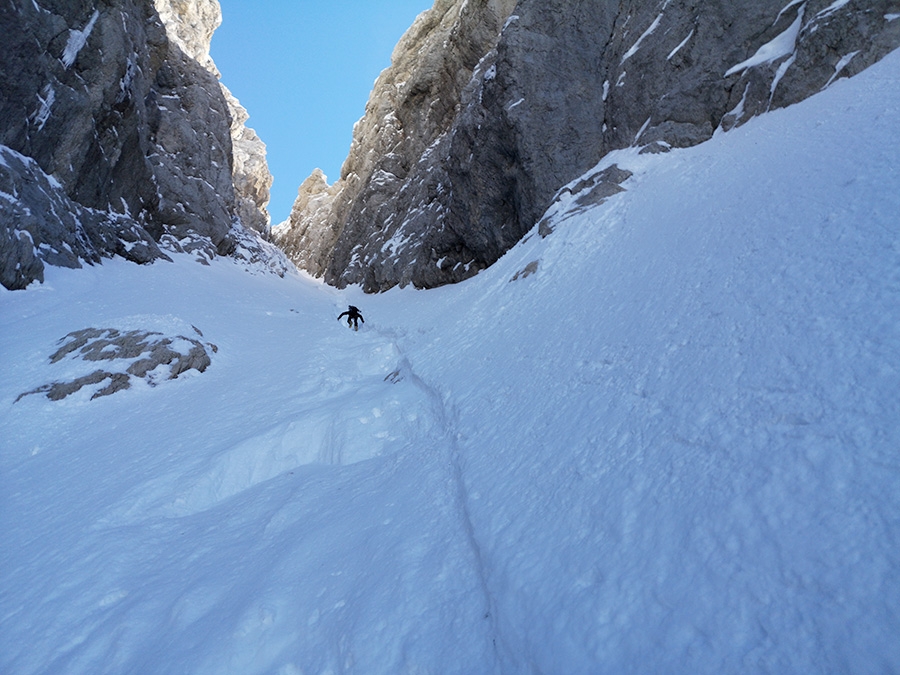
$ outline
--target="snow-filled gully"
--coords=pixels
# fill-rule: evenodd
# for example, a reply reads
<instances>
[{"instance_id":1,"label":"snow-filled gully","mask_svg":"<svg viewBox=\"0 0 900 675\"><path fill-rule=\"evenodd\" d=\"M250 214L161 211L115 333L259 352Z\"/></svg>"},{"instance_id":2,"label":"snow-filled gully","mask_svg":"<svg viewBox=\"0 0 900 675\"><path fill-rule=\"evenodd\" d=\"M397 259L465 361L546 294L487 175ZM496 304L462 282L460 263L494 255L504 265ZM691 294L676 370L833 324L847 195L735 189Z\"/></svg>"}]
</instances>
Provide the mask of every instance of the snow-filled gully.
<instances>
[{"instance_id":1,"label":"snow-filled gully","mask_svg":"<svg viewBox=\"0 0 900 675\"><path fill-rule=\"evenodd\" d=\"M460 285L425 292L401 288L373 297L353 288L338 291L304 278L251 274L223 259L202 267L186 256L144 267L118 260L79 270L48 268L45 285L0 294L0 532L0 671L13 674L164 673L264 675L406 673L900 673L897 648L900 566L898 562L900 295L898 54L798 105L770 113L696 147L653 156L625 150L613 159L634 176L604 205L574 213L563 203L548 237L530 237L490 268ZM212 345L210 367L95 398L85 388L59 401L23 393L70 374L77 362L49 363L61 337L92 326L190 336L195 325ZM362 307L367 320L357 333L334 320L349 301Z\"/></svg>"}]
</instances>

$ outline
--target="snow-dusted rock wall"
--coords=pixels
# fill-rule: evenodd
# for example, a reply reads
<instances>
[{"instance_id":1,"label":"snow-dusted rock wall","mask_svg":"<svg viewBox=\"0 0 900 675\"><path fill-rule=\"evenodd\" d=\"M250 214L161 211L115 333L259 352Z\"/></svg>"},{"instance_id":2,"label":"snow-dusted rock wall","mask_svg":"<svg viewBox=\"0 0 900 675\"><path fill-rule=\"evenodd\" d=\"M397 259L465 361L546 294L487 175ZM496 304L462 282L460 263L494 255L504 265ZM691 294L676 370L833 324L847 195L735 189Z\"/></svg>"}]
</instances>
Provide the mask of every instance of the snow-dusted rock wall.
<instances>
[{"instance_id":1,"label":"snow-dusted rock wall","mask_svg":"<svg viewBox=\"0 0 900 675\"><path fill-rule=\"evenodd\" d=\"M235 194L235 211L244 226L263 233L268 229L270 218L267 208L272 180L266 161L266 147L253 129L246 126L249 116L248 112L225 86L221 86L231 118L231 133L233 154L232 172ZM210 44L214 31L222 22L221 10L217 0L154 0L155 6L166 28L170 38L188 56L218 77L219 73L210 55Z\"/></svg>"},{"instance_id":2,"label":"snow-dusted rock wall","mask_svg":"<svg viewBox=\"0 0 900 675\"><path fill-rule=\"evenodd\" d=\"M164 255L146 230L125 215L85 207L68 198L58 182L45 174L34 160L0 145L0 282L8 289L23 289L33 280L43 281L44 263L62 267L77 268L82 260L91 263L99 262L103 255L119 255L136 263L147 263Z\"/></svg>"},{"instance_id":3,"label":"snow-dusted rock wall","mask_svg":"<svg viewBox=\"0 0 900 675\"><path fill-rule=\"evenodd\" d=\"M441 205L438 192L446 188L445 180L436 180L435 149L446 143L447 133L458 114L462 93L480 59L495 46L503 25L515 5L515 0L437 0L432 9L421 14L394 49L391 66L377 79L363 118L355 125L350 152L342 168L340 179L331 187L318 171L302 185L289 220L272 230L276 241L300 267L340 285L365 273L374 276L369 286L385 287L396 284L395 275L416 264L406 253L412 250L391 238L406 220L422 212L432 223L439 217ZM372 264L382 249L395 261L392 270ZM365 241L365 252L355 245Z\"/></svg>"},{"instance_id":4,"label":"snow-dusted rock wall","mask_svg":"<svg viewBox=\"0 0 900 675\"><path fill-rule=\"evenodd\" d=\"M253 128L245 126L249 116L247 111L226 87L221 85L231 114L231 129L233 154L232 177L235 193L235 212L243 225L257 232L264 233L268 231L271 219L267 209L273 177L269 172L266 160L266 147Z\"/></svg>"},{"instance_id":5,"label":"snow-dusted rock wall","mask_svg":"<svg viewBox=\"0 0 900 675\"><path fill-rule=\"evenodd\" d=\"M255 193L235 190L232 134L242 136L242 123L233 126L234 117L209 56L209 40L221 17L216 0L114 0L100 4L51 0L13 0L0 6L0 32L5 37L0 61L0 145L34 161L58 194L39 199L44 202L70 201L93 212L110 215L92 230L104 234L82 242L84 250L72 248L71 265L122 252L122 229L175 250L196 251L201 259L234 251L240 215L255 229L269 221L263 209L269 185ZM20 288L41 276L42 263L58 264L37 242L58 248L61 240L47 241L50 232L61 231L75 235L65 215L27 200L29 193L13 192L0 199L4 261L18 272L1 280L7 288ZM19 163L0 164L5 183L21 182L22 176L13 176ZM30 232L37 248L25 254L21 232ZM29 266L7 259L15 250L29 258ZM248 217L247 201L260 207Z\"/></svg>"},{"instance_id":6,"label":"snow-dusted rock wall","mask_svg":"<svg viewBox=\"0 0 900 675\"><path fill-rule=\"evenodd\" d=\"M560 188L592 166L609 151L635 145L652 152L693 145L765 111L801 101L839 77L852 76L900 45L900 3L896 0L717 0L713 2L674 0L577 3L570 0L520 0L516 2L442 1L420 18L396 49L392 66L377 82L338 182L332 187L318 180L318 198L310 194L310 183L288 222L277 228L278 240L300 266L334 284L361 283L369 292L409 283L426 287L460 280L493 263L538 221ZM455 87L410 87L408 64L460 64L460 69L441 68L456 75ZM418 97L395 95L411 89Z\"/></svg>"}]
</instances>

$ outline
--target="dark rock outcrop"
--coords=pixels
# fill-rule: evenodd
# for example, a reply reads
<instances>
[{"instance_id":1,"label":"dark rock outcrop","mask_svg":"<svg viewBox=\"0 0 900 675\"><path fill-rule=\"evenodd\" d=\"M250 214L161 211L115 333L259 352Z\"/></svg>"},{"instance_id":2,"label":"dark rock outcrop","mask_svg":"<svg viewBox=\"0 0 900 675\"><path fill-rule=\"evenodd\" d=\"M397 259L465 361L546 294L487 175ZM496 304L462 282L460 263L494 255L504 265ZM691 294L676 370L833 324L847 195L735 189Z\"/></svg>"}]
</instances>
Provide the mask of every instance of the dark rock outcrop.
<instances>
[{"instance_id":1,"label":"dark rock outcrop","mask_svg":"<svg viewBox=\"0 0 900 675\"><path fill-rule=\"evenodd\" d=\"M203 373L211 363L210 353L218 352L216 345L180 335L169 337L155 331L104 329L89 328L70 333L59 341L60 346L50 357L50 363L55 364L63 360L80 360L89 363L110 362L109 370L99 369L67 381L58 381L46 384L18 396L16 402L29 395L42 393L52 400L60 400L88 386L105 385L94 390L91 399L109 395L130 388L133 380L142 380L153 386L165 380L174 379L191 369ZM195 332L202 338L202 333L194 327Z\"/></svg>"},{"instance_id":2,"label":"dark rock outcrop","mask_svg":"<svg viewBox=\"0 0 900 675\"><path fill-rule=\"evenodd\" d=\"M33 161L0 162L0 180L6 185L31 183L39 168L51 190L21 190L0 201L3 264L18 271L4 274L3 284L14 289L41 277L43 263L77 265L124 252L141 263L164 255L159 247L200 252L202 258L230 254L235 248L235 227L266 228L268 184L251 186L241 170L239 181L243 191L235 194L233 134L241 138L246 115L235 123L236 100L229 104L208 54L209 38L221 18L216 0L111 0L101 3L54 0L11 0L0 5L0 32L5 37L0 59L0 145ZM73 238L80 241L63 260L57 255ZM27 252L28 232L36 248ZM53 254L46 254L40 243L46 243Z\"/></svg>"},{"instance_id":3,"label":"dark rock outcrop","mask_svg":"<svg viewBox=\"0 0 900 675\"><path fill-rule=\"evenodd\" d=\"M11 290L23 289L33 280L43 281L43 262L60 267L79 268L82 262L99 263L103 254L115 254L134 262L143 264L165 256L149 233L132 219L114 212L91 209L72 201L56 183L42 171L34 160L0 146L0 284Z\"/></svg>"},{"instance_id":4,"label":"dark rock outcrop","mask_svg":"<svg viewBox=\"0 0 900 675\"><path fill-rule=\"evenodd\" d=\"M519 0L515 5L484 0L441 1L419 19L395 50L392 67L379 77L338 182L329 187L320 175L305 182L290 219L275 229L278 242L301 267L337 286L360 282L367 291L383 290L399 283L427 287L461 280L492 264L538 222L560 188L590 170L608 151L635 146L653 153L693 145L765 111L801 101L841 77L854 75L900 45L899 0L759 0L586 2L570 0ZM429 78L424 64L438 64Z\"/></svg>"}]
</instances>

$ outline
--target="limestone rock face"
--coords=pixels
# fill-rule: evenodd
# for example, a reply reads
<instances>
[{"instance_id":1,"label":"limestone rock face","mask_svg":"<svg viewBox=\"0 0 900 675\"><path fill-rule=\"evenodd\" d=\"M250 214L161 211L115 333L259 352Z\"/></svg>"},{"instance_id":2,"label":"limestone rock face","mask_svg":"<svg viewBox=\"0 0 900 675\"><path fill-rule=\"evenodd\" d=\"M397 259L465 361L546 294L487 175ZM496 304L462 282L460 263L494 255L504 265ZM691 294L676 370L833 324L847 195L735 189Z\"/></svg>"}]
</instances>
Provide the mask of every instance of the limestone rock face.
<instances>
[{"instance_id":1,"label":"limestone rock face","mask_svg":"<svg viewBox=\"0 0 900 675\"><path fill-rule=\"evenodd\" d=\"M34 160L0 146L0 283L9 290L23 289L33 280L43 281L43 263L70 268L80 267L80 261L95 263L101 260L101 252L118 255L134 262L143 264L165 256L148 232L133 220L121 214L88 208L74 202L40 168Z\"/></svg>"},{"instance_id":2,"label":"limestone rock face","mask_svg":"<svg viewBox=\"0 0 900 675\"><path fill-rule=\"evenodd\" d=\"M235 194L235 212L244 226L264 234L268 230L270 219L267 208L272 180L266 161L266 146L253 129L246 126L249 116L248 112L225 86L220 85L231 117L230 131L232 140L232 176ZM217 0L154 0L155 7L168 31L171 40L188 56L218 77L219 73L210 55L210 44L214 31L222 22L221 10Z\"/></svg>"},{"instance_id":3,"label":"limestone rock face","mask_svg":"<svg viewBox=\"0 0 900 675\"><path fill-rule=\"evenodd\" d=\"M235 193L235 212L241 223L246 227L260 233L267 233L271 219L267 209L273 177L269 172L266 160L266 146L253 129L245 125L250 116L246 110L223 84L222 89L231 114L231 131L233 156L232 177Z\"/></svg>"},{"instance_id":4,"label":"limestone rock face","mask_svg":"<svg viewBox=\"0 0 900 675\"><path fill-rule=\"evenodd\" d=\"M339 234L328 227L337 224L333 218L334 208L334 197L343 185L339 183L329 187L322 171L317 169L301 184L288 221L293 224L289 230L285 230L284 226L272 228L275 241L295 264L317 276L324 275L326 268L326 260L321 253L332 248Z\"/></svg>"},{"instance_id":5,"label":"limestone rock face","mask_svg":"<svg viewBox=\"0 0 900 675\"><path fill-rule=\"evenodd\" d=\"M213 33L220 25L222 20L221 9L217 0L152 0L160 19L166 27L168 36L186 56L192 59L209 71L217 72L210 55L210 45Z\"/></svg>"},{"instance_id":6,"label":"limestone rock face","mask_svg":"<svg viewBox=\"0 0 900 675\"><path fill-rule=\"evenodd\" d=\"M501 3L471 0L445 1L419 18L395 50L391 67L376 84L338 182L330 187L322 180L307 181L290 220L276 228L278 242L300 266L338 286L360 282L367 291L383 290L397 284L428 287L464 279L494 262L537 223L560 189L595 166L609 151L634 146L653 152L697 144L758 114L803 100L841 77L852 76L900 45L900 0L714 0L602 1L534 0Z\"/></svg>"},{"instance_id":7,"label":"limestone rock face","mask_svg":"<svg viewBox=\"0 0 900 675\"><path fill-rule=\"evenodd\" d=\"M242 136L245 116L237 126L209 55L209 40L221 17L216 0L111 0L101 3L65 0L13 0L0 5L0 29L5 41L0 56L0 144L14 154L34 160L0 164L0 180L17 185L39 170L50 193L40 196L28 189L0 202L0 213L6 226L4 249L26 257L23 232L27 232L36 245L14 286L41 278L43 263L61 264L38 243L38 239L57 250L63 240L47 241L52 232L64 232L69 239L79 231L75 221L97 236L80 239L83 246L72 248L75 265L133 249L134 237L175 250L197 251L204 258L232 253L236 247L235 228L240 228L242 214L251 228L269 222L263 209L268 189L249 189L242 178L236 195L232 135ZM45 205L67 203L75 220ZM148 260L163 254L158 245L143 247ZM101 214L88 223L78 220L84 213ZM247 202L261 207L253 214Z\"/></svg>"},{"instance_id":8,"label":"limestone rock face","mask_svg":"<svg viewBox=\"0 0 900 675\"><path fill-rule=\"evenodd\" d=\"M296 264L339 285L370 275L369 288L388 287L397 283L395 276L411 266L409 243L392 238L414 214L439 206L429 195L447 184L435 175L435 150L447 142L447 134L458 114L463 91L480 59L495 46L503 25L515 4L515 0L437 0L432 9L420 15L395 48L391 66L378 77L364 115L355 127L350 152L342 168L340 180L329 187L320 172L303 183L289 221L273 229L274 241L290 253ZM370 264L383 246L398 263L392 271Z\"/></svg>"}]
</instances>

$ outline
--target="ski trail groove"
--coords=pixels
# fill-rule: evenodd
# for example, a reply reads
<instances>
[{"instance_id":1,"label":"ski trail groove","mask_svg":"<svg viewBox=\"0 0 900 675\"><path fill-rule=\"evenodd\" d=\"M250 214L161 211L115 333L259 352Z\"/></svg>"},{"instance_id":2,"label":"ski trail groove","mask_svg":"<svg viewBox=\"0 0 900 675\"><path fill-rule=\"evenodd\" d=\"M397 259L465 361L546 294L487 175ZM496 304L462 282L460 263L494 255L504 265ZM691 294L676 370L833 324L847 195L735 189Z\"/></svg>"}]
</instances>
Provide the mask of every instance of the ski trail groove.
<instances>
[{"instance_id":1,"label":"ski trail groove","mask_svg":"<svg viewBox=\"0 0 900 675\"><path fill-rule=\"evenodd\" d=\"M456 488L456 507L466 540L474 561L474 570L479 583L485 607L483 617L490 625L490 638L494 657L493 672L502 673L500 650L505 648L499 634L496 606L487 581L487 568L481 546L476 536L469 505L469 493L465 483L462 455L458 440L457 414L437 389L423 380L415 371L402 349L392 337L384 336L389 339L401 357L398 369L401 374L406 376L429 400L441 429L450 467L450 474Z\"/></svg>"}]
</instances>

